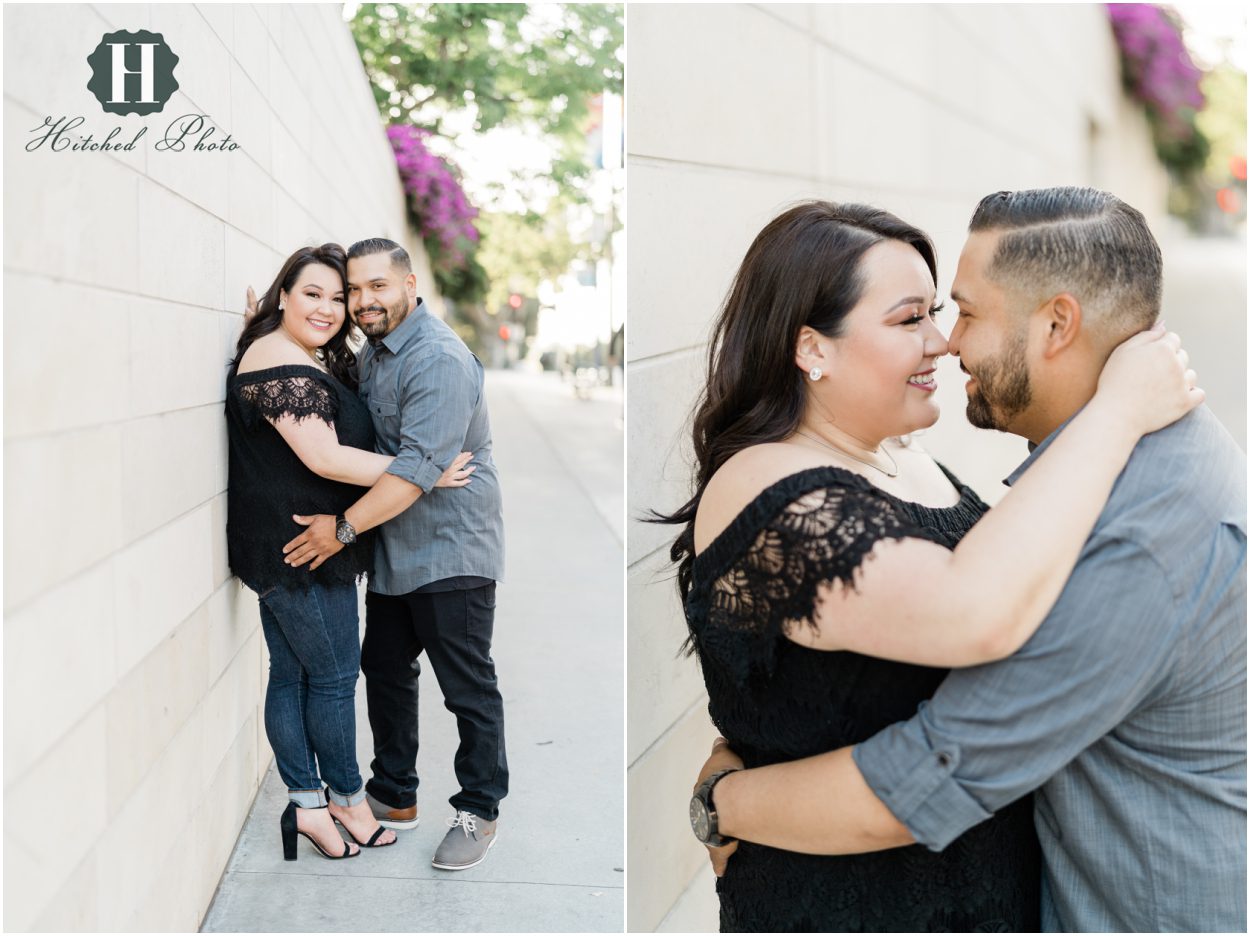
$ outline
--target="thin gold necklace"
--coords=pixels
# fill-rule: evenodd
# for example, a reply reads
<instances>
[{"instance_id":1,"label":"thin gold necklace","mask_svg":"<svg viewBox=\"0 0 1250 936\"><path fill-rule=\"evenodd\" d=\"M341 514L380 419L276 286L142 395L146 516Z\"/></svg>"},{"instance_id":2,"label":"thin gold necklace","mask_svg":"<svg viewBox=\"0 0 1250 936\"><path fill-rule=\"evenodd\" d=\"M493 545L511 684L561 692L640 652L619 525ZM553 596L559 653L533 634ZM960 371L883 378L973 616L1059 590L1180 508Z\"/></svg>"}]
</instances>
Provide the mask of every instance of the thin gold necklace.
<instances>
[{"instance_id":1,"label":"thin gold necklace","mask_svg":"<svg viewBox=\"0 0 1250 936\"><path fill-rule=\"evenodd\" d=\"M893 473L874 463L858 457L820 438L796 429L795 433L853 460L876 470L893 479L898 476L899 470L896 462L889 453L882 448L877 450L889 459L893 467Z\"/></svg>"}]
</instances>

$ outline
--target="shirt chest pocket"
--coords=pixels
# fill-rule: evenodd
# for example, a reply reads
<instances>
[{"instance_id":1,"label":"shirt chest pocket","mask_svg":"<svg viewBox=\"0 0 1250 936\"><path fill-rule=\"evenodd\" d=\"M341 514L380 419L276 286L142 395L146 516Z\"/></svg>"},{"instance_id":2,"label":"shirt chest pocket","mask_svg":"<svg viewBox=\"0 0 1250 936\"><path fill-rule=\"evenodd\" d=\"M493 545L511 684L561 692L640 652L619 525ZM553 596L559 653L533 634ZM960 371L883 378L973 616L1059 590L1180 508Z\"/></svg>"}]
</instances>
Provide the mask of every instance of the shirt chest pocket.
<instances>
[{"instance_id":1,"label":"shirt chest pocket","mask_svg":"<svg viewBox=\"0 0 1250 936\"><path fill-rule=\"evenodd\" d=\"M368 410L376 428L380 431L390 430L397 431L399 423L400 408L398 402L400 397L397 376L395 371L379 368L375 362L367 381L362 381L361 390L361 398Z\"/></svg>"},{"instance_id":2,"label":"shirt chest pocket","mask_svg":"<svg viewBox=\"0 0 1250 936\"><path fill-rule=\"evenodd\" d=\"M375 395L370 398L367 404L372 416L383 420L398 419L399 409L397 402L394 400L389 400L384 397Z\"/></svg>"}]
</instances>

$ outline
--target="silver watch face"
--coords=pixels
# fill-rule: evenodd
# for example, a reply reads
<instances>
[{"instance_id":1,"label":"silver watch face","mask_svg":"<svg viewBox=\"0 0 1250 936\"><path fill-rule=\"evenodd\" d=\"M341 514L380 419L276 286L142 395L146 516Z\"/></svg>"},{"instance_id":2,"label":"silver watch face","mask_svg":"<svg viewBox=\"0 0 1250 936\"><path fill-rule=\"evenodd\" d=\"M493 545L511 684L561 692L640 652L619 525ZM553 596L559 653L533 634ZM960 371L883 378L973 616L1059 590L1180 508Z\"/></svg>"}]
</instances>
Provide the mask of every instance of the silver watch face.
<instances>
[{"instance_id":1,"label":"silver watch face","mask_svg":"<svg viewBox=\"0 0 1250 936\"><path fill-rule=\"evenodd\" d=\"M710 818L705 804L697 796L691 798L689 809L689 816L692 829L696 837L702 842L706 842L710 836Z\"/></svg>"}]
</instances>

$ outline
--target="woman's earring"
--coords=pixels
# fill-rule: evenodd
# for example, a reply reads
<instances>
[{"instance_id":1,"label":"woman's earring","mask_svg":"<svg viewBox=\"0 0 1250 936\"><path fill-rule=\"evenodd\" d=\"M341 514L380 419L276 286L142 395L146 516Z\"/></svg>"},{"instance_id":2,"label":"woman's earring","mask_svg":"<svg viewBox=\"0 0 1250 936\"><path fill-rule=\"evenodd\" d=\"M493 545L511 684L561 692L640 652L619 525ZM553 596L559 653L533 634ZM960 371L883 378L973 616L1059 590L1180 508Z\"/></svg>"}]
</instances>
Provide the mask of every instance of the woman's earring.
<instances>
[{"instance_id":1,"label":"woman's earring","mask_svg":"<svg viewBox=\"0 0 1250 936\"><path fill-rule=\"evenodd\" d=\"M814 382L820 380L823 375L823 371L818 367L813 367L809 372L809 379Z\"/></svg>"}]
</instances>

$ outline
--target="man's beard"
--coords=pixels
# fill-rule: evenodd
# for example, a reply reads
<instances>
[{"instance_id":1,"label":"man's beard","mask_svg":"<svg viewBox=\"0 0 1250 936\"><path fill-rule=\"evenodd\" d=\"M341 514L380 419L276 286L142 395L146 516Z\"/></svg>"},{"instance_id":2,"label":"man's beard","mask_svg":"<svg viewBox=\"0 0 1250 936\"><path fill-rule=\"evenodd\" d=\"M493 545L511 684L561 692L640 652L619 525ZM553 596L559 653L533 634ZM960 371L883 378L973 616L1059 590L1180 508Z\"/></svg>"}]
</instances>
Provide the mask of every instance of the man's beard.
<instances>
[{"instance_id":1,"label":"man's beard","mask_svg":"<svg viewBox=\"0 0 1250 936\"><path fill-rule=\"evenodd\" d=\"M1027 333L1022 329L1008 341L1006 347L997 355L978 364L975 373L960 363L976 380L976 385L969 389L966 415L969 422L978 428L1008 431L1008 423L1031 403L1031 391L1026 354Z\"/></svg>"},{"instance_id":2,"label":"man's beard","mask_svg":"<svg viewBox=\"0 0 1250 936\"><path fill-rule=\"evenodd\" d=\"M384 337L406 317L408 310L408 302L406 298L402 298L396 305L388 308L376 303L357 311L357 324L365 335L372 341L377 341ZM359 316L369 311L383 311L382 317L366 324L359 322Z\"/></svg>"}]
</instances>

